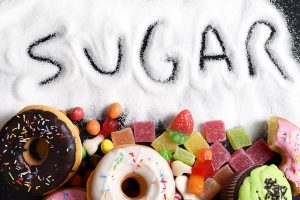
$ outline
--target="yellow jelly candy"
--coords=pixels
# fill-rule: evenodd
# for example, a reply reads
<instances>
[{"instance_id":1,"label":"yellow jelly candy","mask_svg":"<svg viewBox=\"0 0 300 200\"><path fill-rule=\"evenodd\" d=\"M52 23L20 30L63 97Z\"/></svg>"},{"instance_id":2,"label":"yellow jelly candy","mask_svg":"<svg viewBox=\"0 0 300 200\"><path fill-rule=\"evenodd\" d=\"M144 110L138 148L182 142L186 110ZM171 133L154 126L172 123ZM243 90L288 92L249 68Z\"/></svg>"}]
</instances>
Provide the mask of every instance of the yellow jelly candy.
<instances>
[{"instance_id":1,"label":"yellow jelly candy","mask_svg":"<svg viewBox=\"0 0 300 200\"><path fill-rule=\"evenodd\" d=\"M196 132L190 136L190 137L184 144L184 146L188 151L192 153L197 157L200 150L200 149L205 148L209 148L209 146L208 144L201 134L202 133Z\"/></svg>"},{"instance_id":2,"label":"yellow jelly candy","mask_svg":"<svg viewBox=\"0 0 300 200\"><path fill-rule=\"evenodd\" d=\"M178 148L178 144L177 144L171 140L168 133L166 132L163 133L163 134L158 137L153 141L151 145L156 151L167 150L171 152L172 154Z\"/></svg>"},{"instance_id":3,"label":"yellow jelly candy","mask_svg":"<svg viewBox=\"0 0 300 200\"><path fill-rule=\"evenodd\" d=\"M101 150L103 154L106 154L111 151L114 147L113 143L108 139L106 139L102 141L101 146Z\"/></svg>"}]
</instances>

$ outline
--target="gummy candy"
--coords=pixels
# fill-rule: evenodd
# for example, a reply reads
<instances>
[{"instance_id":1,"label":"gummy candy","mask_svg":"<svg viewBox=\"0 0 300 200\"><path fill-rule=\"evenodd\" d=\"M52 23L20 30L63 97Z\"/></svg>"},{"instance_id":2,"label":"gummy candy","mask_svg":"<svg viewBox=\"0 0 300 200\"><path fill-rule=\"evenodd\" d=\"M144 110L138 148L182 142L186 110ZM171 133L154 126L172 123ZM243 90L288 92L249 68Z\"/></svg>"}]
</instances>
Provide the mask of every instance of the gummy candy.
<instances>
[{"instance_id":1,"label":"gummy candy","mask_svg":"<svg viewBox=\"0 0 300 200\"><path fill-rule=\"evenodd\" d=\"M214 168L212 160L207 160L202 163L198 163L198 164L193 166L192 169L192 174L195 174L200 176L209 177L213 176L215 173L215 168Z\"/></svg>"},{"instance_id":2,"label":"gummy candy","mask_svg":"<svg viewBox=\"0 0 300 200\"><path fill-rule=\"evenodd\" d=\"M104 121L103 126L103 134L106 136L110 134L112 132L114 132L118 130L120 126L119 123L115 120L108 118Z\"/></svg>"},{"instance_id":3,"label":"gummy candy","mask_svg":"<svg viewBox=\"0 0 300 200\"><path fill-rule=\"evenodd\" d=\"M192 168L184 163L178 160L174 161L171 164L171 168L174 176L180 176L184 174L191 174Z\"/></svg>"},{"instance_id":4,"label":"gummy candy","mask_svg":"<svg viewBox=\"0 0 300 200\"><path fill-rule=\"evenodd\" d=\"M205 136L206 140L208 143L221 142L226 140L225 126L223 121L219 120L214 120L216 121L209 121L204 123L203 129L203 133Z\"/></svg>"},{"instance_id":5,"label":"gummy candy","mask_svg":"<svg viewBox=\"0 0 300 200\"><path fill-rule=\"evenodd\" d=\"M213 164L215 168L215 170L217 170L231 158L230 154L229 153L221 143L215 143L209 148L211 148L212 154L212 158Z\"/></svg>"},{"instance_id":6,"label":"gummy candy","mask_svg":"<svg viewBox=\"0 0 300 200\"><path fill-rule=\"evenodd\" d=\"M175 160L179 160L188 165L191 166L194 164L195 160L195 156L191 153L182 148L178 147L173 155L173 159Z\"/></svg>"},{"instance_id":7,"label":"gummy candy","mask_svg":"<svg viewBox=\"0 0 300 200\"><path fill-rule=\"evenodd\" d=\"M197 164L202 163L206 161L207 160L212 160L212 152L210 148L201 148L199 152L194 165L199 165Z\"/></svg>"},{"instance_id":8,"label":"gummy candy","mask_svg":"<svg viewBox=\"0 0 300 200\"><path fill-rule=\"evenodd\" d=\"M199 132L194 132L184 144L184 146L188 151L192 153L196 156L198 156L198 154L201 148L208 148L209 146L205 139L203 137Z\"/></svg>"},{"instance_id":9,"label":"gummy candy","mask_svg":"<svg viewBox=\"0 0 300 200\"><path fill-rule=\"evenodd\" d=\"M227 131L227 136L234 150L235 150L239 149L243 147L250 146L252 143L250 138L245 128L240 126L233 129Z\"/></svg>"},{"instance_id":10,"label":"gummy candy","mask_svg":"<svg viewBox=\"0 0 300 200\"><path fill-rule=\"evenodd\" d=\"M182 144L186 142L186 141L192 133L193 131L194 126L194 122L191 114L189 110L185 109L186 110L182 110L173 120L167 131L169 133L171 140L177 143L178 144Z\"/></svg>"},{"instance_id":11,"label":"gummy candy","mask_svg":"<svg viewBox=\"0 0 300 200\"><path fill-rule=\"evenodd\" d=\"M174 151L178 148L178 144L174 143L170 138L167 132L164 132L163 134L158 137L152 142L151 146L157 151L163 150L167 150L171 152L171 153L176 152Z\"/></svg>"},{"instance_id":12,"label":"gummy candy","mask_svg":"<svg viewBox=\"0 0 300 200\"><path fill-rule=\"evenodd\" d=\"M244 170L250 167L254 166L254 163L247 153L242 148L238 150L231 155L231 159L228 162L231 167L237 172L239 172Z\"/></svg>"},{"instance_id":13,"label":"gummy candy","mask_svg":"<svg viewBox=\"0 0 300 200\"><path fill-rule=\"evenodd\" d=\"M155 124L151 121L146 121L142 122L134 122L133 125L134 134L135 142L151 142L156 138L155 131Z\"/></svg>"},{"instance_id":14,"label":"gummy candy","mask_svg":"<svg viewBox=\"0 0 300 200\"><path fill-rule=\"evenodd\" d=\"M167 161L171 160L172 158L172 153L169 151L165 149L163 149L159 151L159 154Z\"/></svg>"},{"instance_id":15,"label":"gummy candy","mask_svg":"<svg viewBox=\"0 0 300 200\"><path fill-rule=\"evenodd\" d=\"M198 195L204 192L204 178L205 177L194 174L191 174L190 176L189 183L189 192L192 194L194 194Z\"/></svg>"},{"instance_id":16,"label":"gummy candy","mask_svg":"<svg viewBox=\"0 0 300 200\"><path fill-rule=\"evenodd\" d=\"M270 150L267 143L262 139L261 139L247 149L246 152L248 154L255 164L256 165L261 165L266 163L273 155L273 151Z\"/></svg>"},{"instance_id":17,"label":"gummy candy","mask_svg":"<svg viewBox=\"0 0 300 200\"><path fill-rule=\"evenodd\" d=\"M204 183L204 189L205 189L203 193L201 193L199 197L203 200L210 200L217 195L217 193L221 190L221 186L213 179L211 178L207 178Z\"/></svg>"},{"instance_id":18,"label":"gummy candy","mask_svg":"<svg viewBox=\"0 0 300 200\"><path fill-rule=\"evenodd\" d=\"M112 132L111 135L112 140L114 147L121 146L119 145L131 144L135 144L134 138L133 135L131 128L127 128L123 129L119 131Z\"/></svg>"},{"instance_id":19,"label":"gummy candy","mask_svg":"<svg viewBox=\"0 0 300 200\"><path fill-rule=\"evenodd\" d=\"M231 177L234 173L230 166L227 163L226 165L220 168L213 177L219 184L220 186L224 186L225 184Z\"/></svg>"}]
</instances>

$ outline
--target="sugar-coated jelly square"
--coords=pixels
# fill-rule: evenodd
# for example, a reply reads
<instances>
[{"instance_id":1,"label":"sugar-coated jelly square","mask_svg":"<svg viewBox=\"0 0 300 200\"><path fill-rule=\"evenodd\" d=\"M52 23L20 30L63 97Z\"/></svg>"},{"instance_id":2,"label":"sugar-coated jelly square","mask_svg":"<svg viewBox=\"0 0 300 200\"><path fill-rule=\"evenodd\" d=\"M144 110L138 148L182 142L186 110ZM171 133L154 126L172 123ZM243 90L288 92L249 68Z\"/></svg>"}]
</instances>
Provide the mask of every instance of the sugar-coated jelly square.
<instances>
[{"instance_id":1,"label":"sugar-coated jelly square","mask_svg":"<svg viewBox=\"0 0 300 200\"><path fill-rule=\"evenodd\" d=\"M225 141L226 139L225 126L223 121L219 120L215 120L213 121L209 121L204 123L203 129L203 133L205 136L205 138L208 143L221 142Z\"/></svg>"},{"instance_id":2,"label":"sugar-coated jelly square","mask_svg":"<svg viewBox=\"0 0 300 200\"><path fill-rule=\"evenodd\" d=\"M191 153L188 151L184 149L179 147L179 149L178 147L173 155L173 159L175 160L179 160L188 165L191 166L194 164L195 160L195 156Z\"/></svg>"},{"instance_id":3,"label":"sugar-coated jelly square","mask_svg":"<svg viewBox=\"0 0 300 200\"><path fill-rule=\"evenodd\" d=\"M231 177L234 173L234 172L228 164L225 165L219 169L213 177L219 184L222 188L225 184Z\"/></svg>"},{"instance_id":4,"label":"sugar-coated jelly square","mask_svg":"<svg viewBox=\"0 0 300 200\"><path fill-rule=\"evenodd\" d=\"M262 139L260 140L259 140L254 144L247 149L246 152L250 157L253 161L255 165L261 165L266 163L273 155L273 151L270 150L267 143Z\"/></svg>"},{"instance_id":5,"label":"sugar-coated jelly square","mask_svg":"<svg viewBox=\"0 0 300 200\"><path fill-rule=\"evenodd\" d=\"M217 170L223 165L231 158L230 154L221 143L215 143L210 147L212 151L212 158L213 164L215 168L215 170Z\"/></svg>"},{"instance_id":6,"label":"sugar-coated jelly square","mask_svg":"<svg viewBox=\"0 0 300 200\"><path fill-rule=\"evenodd\" d=\"M196 132L190 136L190 137L184 144L184 146L188 151L192 153L197 157L199 152L201 148L208 148L209 146L208 144L201 134L202 133Z\"/></svg>"},{"instance_id":7,"label":"sugar-coated jelly square","mask_svg":"<svg viewBox=\"0 0 300 200\"><path fill-rule=\"evenodd\" d=\"M249 146L253 143L252 142L247 131L244 127L240 126L238 127L237 127L227 131L226 133L231 145L235 151L236 150L247 146Z\"/></svg>"},{"instance_id":8,"label":"sugar-coated jelly square","mask_svg":"<svg viewBox=\"0 0 300 200\"><path fill-rule=\"evenodd\" d=\"M134 122L133 125L134 134L135 142L152 142L156 138L155 129L155 123L151 121L145 121L141 122Z\"/></svg>"},{"instance_id":9,"label":"sugar-coated jelly square","mask_svg":"<svg viewBox=\"0 0 300 200\"><path fill-rule=\"evenodd\" d=\"M212 178L207 178L204 183L204 192L199 195L200 199L205 200L210 200L214 198L218 193L221 189L221 186Z\"/></svg>"},{"instance_id":10,"label":"sugar-coated jelly square","mask_svg":"<svg viewBox=\"0 0 300 200\"><path fill-rule=\"evenodd\" d=\"M239 172L249 168L255 165L254 164L254 163L250 157L245 151L245 150L241 148L241 149L238 150L231 155L231 159L228 162L230 166L235 170L233 171Z\"/></svg>"},{"instance_id":11,"label":"sugar-coated jelly square","mask_svg":"<svg viewBox=\"0 0 300 200\"><path fill-rule=\"evenodd\" d=\"M157 151L163 150L167 150L171 152L171 153L175 152L175 150L179 147L178 144L177 144L171 140L168 133L166 132L164 132L164 133L155 139L151 144L152 147Z\"/></svg>"},{"instance_id":12,"label":"sugar-coated jelly square","mask_svg":"<svg viewBox=\"0 0 300 200\"><path fill-rule=\"evenodd\" d=\"M116 131L111 133L112 143L113 141L114 147L116 147L121 145L130 144L135 144L133 133L131 129L132 128L126 128L119 131Z\"/></svg>"}]
</instances>

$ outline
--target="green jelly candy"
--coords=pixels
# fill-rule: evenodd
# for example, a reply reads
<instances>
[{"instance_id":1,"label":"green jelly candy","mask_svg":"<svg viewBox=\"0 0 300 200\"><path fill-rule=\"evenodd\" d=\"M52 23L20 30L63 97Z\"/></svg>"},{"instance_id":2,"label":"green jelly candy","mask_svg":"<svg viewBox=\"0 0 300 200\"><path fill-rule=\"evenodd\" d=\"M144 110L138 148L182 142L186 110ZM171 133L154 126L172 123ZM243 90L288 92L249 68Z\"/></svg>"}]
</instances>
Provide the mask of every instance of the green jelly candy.
<instances>
[{"instance_id":1,"label":"green jelly candy","mask_svg":"<svg viewBox=\"0 0 300 200\"><path fill-rule=\"evenodd\" d=\"M84 159L85 158L87 153L84 147L82 147L82 159Z\"/></svg>"},{"instance_id":2,"label":"green jelly candy","mask_svg":"<svg viewBox=\"0 0 300 200\"><path fill-rule=\"evenodd\" d=\"M165 149L164 150L160 150L159 153L166 161L168 161L172 159L172 153L169 151Z\"/></svg>"},{"instance_id":3,"label":"green jelly candy","mask_svg":"<svg viewBox=\"0 0 300 200\"><path fill-rule=\"evenodd\" d=\"M180 144L184 144L189 138L190 136L180 132L171 130L172 129L168 129L167 131L172 141L180 145Z\"/></svg>"},{"instance_id":4,"label":"green jelly candy","mask_svg":"<svg viewBox=\"0 0 300 200\"><path fill-rule=\"evenodd\" d=\"M233 149L236 150L244 147L249 146L253 143L252 142L245 128L240 126L227 131L226 133L230 143Z\"/></svg>"},{"instance_id":5,"label":"green jelly candy","mask_svg":"<svg viewBox=\"0 0 300 200\"><path fill-rule=\"evenodd\" d=\"M155 150L159 152L161 150L167 150L171 152L172 154L178 148L178 144L177 144L171 140L168 133L166 132L164 132L164 133L155 139L151 144L151 145Z\"/></svg>"},{"instance_id":6,"label":"green jelly candy","mask_svg":"<svg viewBox=\"0 0 300 200\"><path fill-rule=\"evenodd\" d=\"M178 147L173 155L173 159L176 160L182 161L184 163L190 166L192 166L194 164L195 160L195 156L191 153L188 151L184 149L179 147L179 149Z\"/></svg>"}]
</instances>

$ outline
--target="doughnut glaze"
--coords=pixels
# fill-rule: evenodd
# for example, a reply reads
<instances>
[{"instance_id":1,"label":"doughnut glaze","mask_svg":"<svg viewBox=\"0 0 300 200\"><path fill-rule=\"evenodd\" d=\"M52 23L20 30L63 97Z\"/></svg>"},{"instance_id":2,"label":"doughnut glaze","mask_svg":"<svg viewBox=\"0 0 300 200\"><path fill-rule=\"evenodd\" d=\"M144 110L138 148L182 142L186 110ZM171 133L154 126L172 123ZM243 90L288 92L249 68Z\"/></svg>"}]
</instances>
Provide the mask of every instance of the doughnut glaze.
<instances>
[{"instance_id":1,"label":"doughnut glaze","mask_svg":"<svg viewBox=\"0 0 300 200\"><path fill-rule=\"evenodd\" d=\"M121 199L140 199L163 200L173 200L175 193L175 183L172 172L167 162L154 150L148 147L137 145L128 145L117 148L107 154L99 163L88 181L87 188L88 200ZM135 178L139 184L141 189L139 197L129 197L124 193L122 184L127 177Z\"/></svg>"},{"instance_id":2,"label":"doughnut glaze","mask_svg":"<svg viewBox=\"0 0 300 200\"><path fill-rule=\"evenodd\" d=\"M84 189L80 188L67 188L58 191L44 198L43 200L86 200L86 193Z\"/></svg>"},{"instance_id":3,"label":"doughnut glaze","mask_svg":"<svg viewBox=\"0 0 300 200\"><path fill-rule=\"evenodd\" d=\"M61 186L76 170L79 162L77 154L81 152L81 144L77 130L70 120L60 112L52 108L44 106L32 106L24 109L5 124L0 133L0 173L8 183L19 191L28 192L41 195L50 193ZM44 159L40 160L33 159L29 154L33 154L27 142L33 139L43 139L48 145L48 151Z\"/></svg>"}]
</instances>

